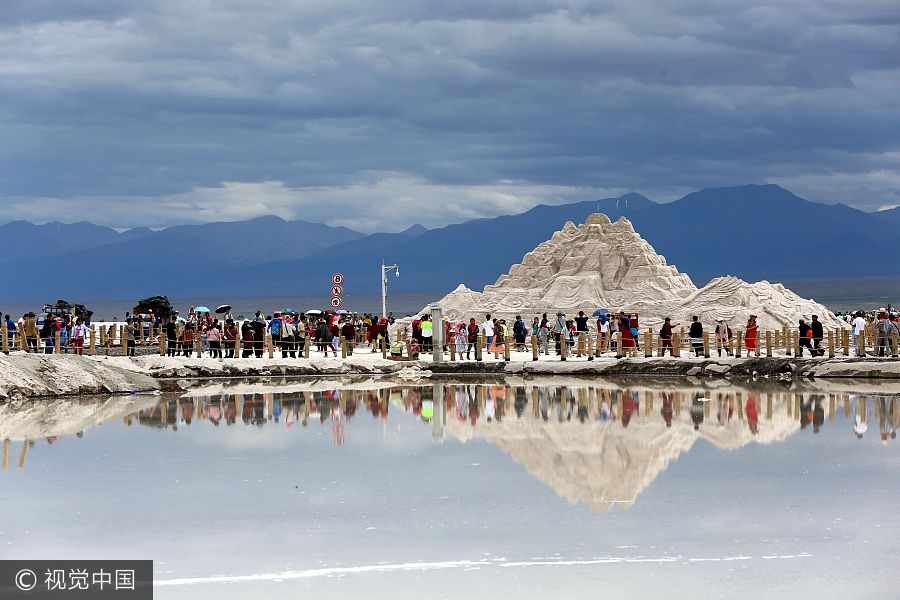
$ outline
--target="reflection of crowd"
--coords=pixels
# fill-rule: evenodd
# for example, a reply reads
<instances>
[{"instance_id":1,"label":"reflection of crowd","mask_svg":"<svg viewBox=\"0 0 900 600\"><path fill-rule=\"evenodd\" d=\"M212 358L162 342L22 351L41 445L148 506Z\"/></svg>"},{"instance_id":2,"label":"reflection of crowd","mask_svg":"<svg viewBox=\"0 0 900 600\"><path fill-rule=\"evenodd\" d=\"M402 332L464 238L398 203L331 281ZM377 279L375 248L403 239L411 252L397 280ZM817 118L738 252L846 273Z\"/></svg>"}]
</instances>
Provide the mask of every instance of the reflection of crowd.
<instances>
[{"instance_id":1,"label":"reflection of crowd","mask_svg":"<svg viewBox=\"0 0 900 600\"><path fill-rule=\"evenodd\" d=\"M784 411L799 424L799 429L816 434L835 417L841 404L853 435L860 440L869 435L869 426L876 423L881 444L895 439L900 421L900 395L807 394L790 392L762 393L715 391L660 391L570 386L511 386L495 384L450 384L423 386L406 385L366 390L338 389L289 393L254 393L166 399L142 411L122 417L125 425L137 424L176 431L200 421L207 421L214 427L242 424L251 428L283 424L288 430L298 423L305 428L312 422L330 426L335 445L344 444L344 422L353 418L360 410L383 422L387 420L392 406L426 423L437 417L438 411L461 424L490 428L509 419L531 419L551 426L575 421L581 423L596 422L620 428L658 424L668 428L681 422L697 431L708 428L745 429L755 436L776 411ZM28 448L35 446L35 439L23 441L19 463L23 469ZM3 440L3 468L9 465L10 440ZM44 438L48 444L58 443L59 435ZM84 437L84 431L77 431L76 437Z\"/></svg>"},{"instance_id":2,"label":"reflection of crowd","mask_svg":"<svg viewBox=\"0 0 900 600\"><path fill-rule=\"evenodd\" d=\"M239 419L246 427L283 423L288 428L299 422L304 428L312 421L332 424L336 441L343 442L343 421L351 419L360 407L377 419L386 420L392 405L426 422L431 420L435 404L442 401L434 395L442 390L443 409L448 417L464 423L487 425L510 418L539 420L549 423L604 421L627 429L632 423L649 423L660 418L667 428L678 422L688 423L696 430L705 427L745 427L753 435L759 434L761 417L771 421L774 410L785 410L798 422L801 429L818 433L828 420L834 419L838 395L792 393L760 394L755 393L659 391L558 386L514 386L483 384L461 384L437 386L400 386L371 390L331 390L290 393L242 394L167 400L137 414L137 421L144 425L176 429L198 419L207 420L215 426L236 424ZM882 440L895 439L898 425L898 397L873 397L870 404L863 398L845 395L843 399L845 417L851 420L854 435L862 439L868 428L867 403L874 406Z\"/></svg>"}]
</instances>

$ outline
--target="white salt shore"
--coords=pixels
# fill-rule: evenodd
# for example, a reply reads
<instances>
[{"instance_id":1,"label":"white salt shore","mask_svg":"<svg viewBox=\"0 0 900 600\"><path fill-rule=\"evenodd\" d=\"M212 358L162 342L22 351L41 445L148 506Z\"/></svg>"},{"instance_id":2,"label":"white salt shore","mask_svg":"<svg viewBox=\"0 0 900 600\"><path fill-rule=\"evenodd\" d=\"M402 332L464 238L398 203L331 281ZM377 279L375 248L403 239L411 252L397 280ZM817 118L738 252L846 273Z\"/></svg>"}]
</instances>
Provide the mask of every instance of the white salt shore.
<instances>
[{"instance_id":1,"label":"white salt shore","mask_svg":"<svg viewBox=\"0 0 900 600\"><path fill-rule=\"evenodd\" d=\"M758 376L806 378L856 378L861 380L900 379L900 361L891 359L821 358L792 359L788 357L756 358L719 357L707 359L694 357L630 358L616 359L611 353L590 361L583 357L561 361L555 356L543 356L535 363L530 352L511 352L509 362L486 356L482 362L472 361L433 363L428 355L421 361L395 361L383 359L381 354L362 349L344 359L313 356L309 359L274 358L248 359L176 358L154 355L137 357L49 355L15 352L0 358L0 399L151 391L160 389L160 378L216 378L253 377L263 381L271 377L341 375L360 375L364 376L395 375L405 369L413 380L428 375L427 371L443 375L527 376L531 377L586 376L600 375L630 377L678 376L713 378L747 379Z\"/></svg>"}]
</instances>

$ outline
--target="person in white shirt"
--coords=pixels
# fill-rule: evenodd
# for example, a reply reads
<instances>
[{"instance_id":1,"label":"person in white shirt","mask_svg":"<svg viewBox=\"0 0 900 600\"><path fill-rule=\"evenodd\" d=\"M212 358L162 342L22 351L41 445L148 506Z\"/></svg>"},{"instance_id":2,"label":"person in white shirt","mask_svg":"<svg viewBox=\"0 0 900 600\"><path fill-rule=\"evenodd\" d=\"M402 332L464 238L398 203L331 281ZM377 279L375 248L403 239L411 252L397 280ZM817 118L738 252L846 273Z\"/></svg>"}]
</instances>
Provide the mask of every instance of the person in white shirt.
<instances>
[{"instance_id":1,"label":"person in white shirt","mask_svg":"<svg viewBox=\"0 0 900 600\"><path fill-rule=\"evenodd\" d=\"M487 347L490 347L493 339L494 331L494 324L491 318L491 314L487 314L484 321L481 326L481 329L485 336Z\"/></svg>"},{"instance_id":2,"label":"person in white shirt","mask_svg":"<svg viewBox=\"0 0 900 600\"><path fill-rule=\"evenodd\" d=\"M73 329L73 340L74 354L83 355L84 340L86 336L86 326L79 320Z\"/></svg>"},{"instance_id":3,"label":"person in white shirt","mask_svg":"<svg viewBox=\"0 0 900 600\"><path fill-rule=\"evenodd\" d=\"M853 344L856 348L857 356L862 356L863 351L858 344L858 340L859 332L865 332L866 322L861 313L857 313L856 317L851 321L852 329Z\"/></svg>"}]
</instances>

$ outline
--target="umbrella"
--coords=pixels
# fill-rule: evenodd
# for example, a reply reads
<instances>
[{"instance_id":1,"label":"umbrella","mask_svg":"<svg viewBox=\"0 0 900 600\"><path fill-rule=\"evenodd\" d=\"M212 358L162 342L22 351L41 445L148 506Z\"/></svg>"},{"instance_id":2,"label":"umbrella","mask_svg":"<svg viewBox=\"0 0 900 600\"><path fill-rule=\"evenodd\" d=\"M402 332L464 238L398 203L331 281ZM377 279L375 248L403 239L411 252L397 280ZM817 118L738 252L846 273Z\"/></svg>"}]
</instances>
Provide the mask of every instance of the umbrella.
<instances>
[{"instance_id":1,"label":"umbrella","mask_svg":"<svg viewBox=\"0 0 900 600\"><path fill-rule=\"evenodd\" d=\"M285 313L293 313L296 311L292 308L286 308L282 311Z\"/></svg>"},{"instance_id":2,"label":"umbrella","mask_svg":"<svg viewBox=\"0 0 900 600\"><path fill-rule=\"evenodd\" d=\"M335 311L335 314L343 315L344 314L349 314L347 310L342 309L338 309L340 310Z\"/></svg>"},{"instance_id":3,"label":"umbrella","mask_svg":"<svg viewBox=\"0 0 900 600\"><path fill-rule=\"evenodd\" d=\"M231 305L224 304L219 306L215 309L215 313L218 314L226 313L230 311L231 311L232 307Z\"/></svg>"},{"instance_id":4,"label":"umbrella","mask_svg":"<svg viewBox=\"0 0 900 600\"><path fill-rule=\"evenodd\" d=\"M185 323L187 322L185 318L179 316L178 318L177 316L176 322L180 322Z\"/></svg>"},{"instance_id":5,"label":"umbrella","mask_svg":"<svg viewBox=\"0 0 900 600\"><path fill-rule=\"evenodd\" d=\"M323 313L321 312L323 311L314 309L312 310L308 310L307 309L306 314L319 315Z\"/></svg>"},{"instance_id":6,"label":"umbrella","mask_svg":"<svg viewBox=\"0 0 900 600\"><path fill-rule=\"evenodd\" d=\"M210 309L204 306L199 306L194 309L196 314L197 313L209 313Z\"/></svg>"},{"instance_id":7,"label":"umbrella","mask_svg":"<svg viewBox=\"0 0 900 600\"><path fill-rule=\"evenodd\" d=\"M608 314L608 309L604 308L600 308L595 311L594 310L593 316L597 316L606 315Z\"/></svg>"}]
</instances>

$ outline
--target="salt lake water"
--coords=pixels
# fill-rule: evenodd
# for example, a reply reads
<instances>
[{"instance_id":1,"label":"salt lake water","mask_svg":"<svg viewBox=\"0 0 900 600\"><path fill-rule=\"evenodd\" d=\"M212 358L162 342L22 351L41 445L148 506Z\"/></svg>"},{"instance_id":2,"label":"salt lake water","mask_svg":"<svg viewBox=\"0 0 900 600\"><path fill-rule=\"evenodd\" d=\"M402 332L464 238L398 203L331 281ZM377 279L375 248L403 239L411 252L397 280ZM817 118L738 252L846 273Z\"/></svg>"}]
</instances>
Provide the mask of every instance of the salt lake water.
<instances>
[{"instance_id":1,"label":"salt lake water","mask_svg":"<svg viewBox=\"0 0 900 600\"><path fill-rule=\"evenodd\" d=\"M728 383L681 380L516 379L438 379L413 382L347 377L339 380L195 381L178 393L0 404L0 433L4 440L4 472L0 477L0 546L3 558L153 558L157 598L597 598L895 598L900 554L900 455L896 438L900 384L779 382Z\"/></svg>"}]
</instances>

